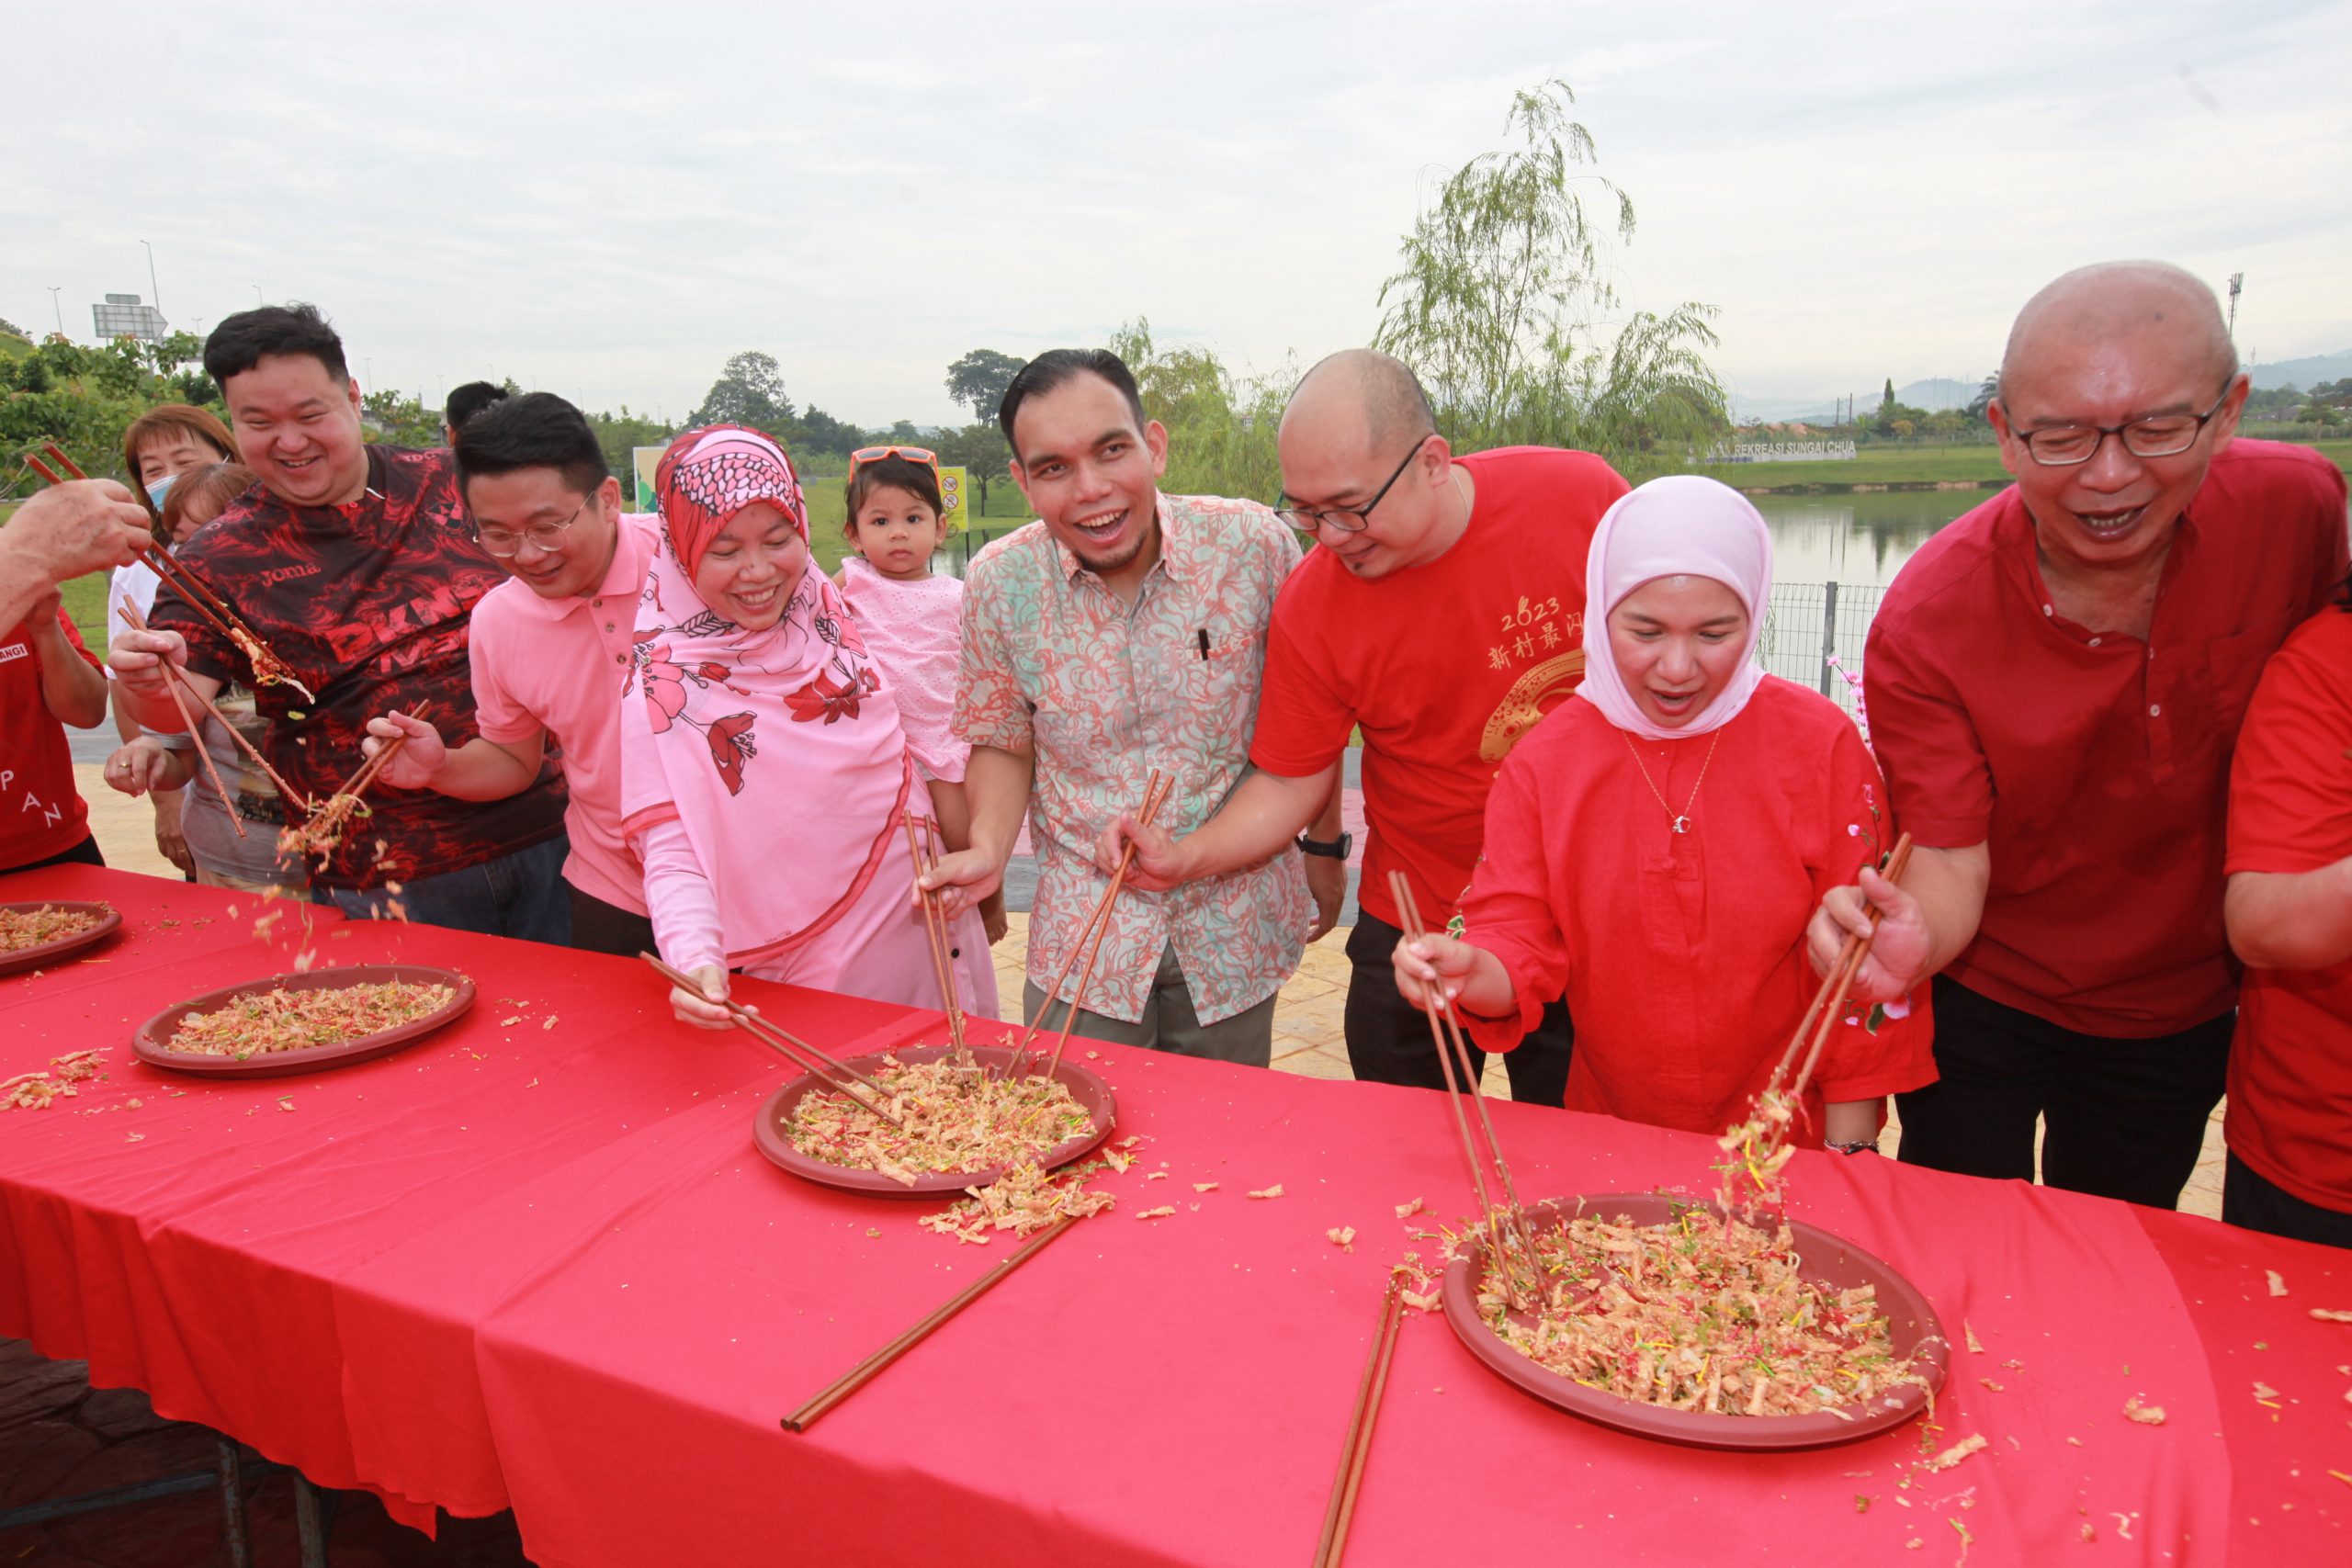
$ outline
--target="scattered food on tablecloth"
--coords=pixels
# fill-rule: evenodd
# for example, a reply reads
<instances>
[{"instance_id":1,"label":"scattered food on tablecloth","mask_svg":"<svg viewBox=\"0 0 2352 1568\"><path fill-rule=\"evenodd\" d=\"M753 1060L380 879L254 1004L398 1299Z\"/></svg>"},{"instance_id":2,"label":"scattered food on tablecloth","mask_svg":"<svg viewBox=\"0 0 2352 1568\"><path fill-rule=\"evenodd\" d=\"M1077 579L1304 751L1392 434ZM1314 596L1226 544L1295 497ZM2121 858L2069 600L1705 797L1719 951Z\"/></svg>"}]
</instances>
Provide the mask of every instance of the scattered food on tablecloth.
<instances>
[{"instance_id":1,"label":"scattered food on tablecloth","mask_svg":"<svg viewBox=\"0 0 2352 1568\"><path fill-rule=\"evenodd\" d=\"M1139 1211L1135 1217L1139 1220L1149 1220L1172 1216L1177 1213L1176 1207L1172 1204Z\"/></svg>"},{"instance_id":2,"label":"scattered food on tablecloth","mask_svg":"<svg viewBox=\"0 0 2352 1568\"><path fill-rule=\"evenodd\" d=\"M2352 1310L2319 1308L2315 1307L2309 1310L2312 1318L2327 1321L2352 1323Z\"/></svg>"},{"instance_id":3,"label":"scattered food on tablecloth","mask_svg":"<svg viewBox=\"0 0 2352 1568\"><path fill-rule=\"evenodd\" d=\"M2281 1273L2275 1269L2265 1269L2269 1295L2273 1297L2283 1297L2290 1293Z\"/></svg>"},{"instance_id":4,"label":"scattered food on tablecloth","mask_svg":"<svg viewBox=\"0 0 2352 1568\"><path fill-rule=\"evenodd\" d=\"M1978 1380L1980 1384L1991 1392L1997 1393L2005 1392L2005 1385L1992 1378L1980 1376Z\"/></svg>"},{"instance_id":5,"label":"scattered food on tablecloth","mask_svg":"<svg viewBox=\"0 0 2352 1568\"><path fill-rule=\"evenodd\" d=\"M1283 1196L1283 1186L1278 1183L1265 1189L1248 1191L1248 1196L1252 1199L1275 1199Z\"/></svg>"},{"instance_id":6,"label":"scattered food on tablecloth","mask_svg":"<svg viewBox=\"0 0 2352 1568\"><path fill-rule=\"evenodd\" d=\"M984 1188L974 1189L944 1212L922 1217L920 1225L972 1245L988 1245L994 1232L1011 1230L1017 1239L1040 1230L1064 1215L1089 1216L1114 1208L1116 1198L1109 1192L1085 1187L1089 1178L1107 1168L1108 1160L1097 1158L1049 1177L1034 1160L1012 1165L998 1180Z\"/></svg>"},{"instance_id":7,"label":"scattered food on tablecloth","mask_svg":"<svg viewBox=\"0 0 2352 1568\"><path fill-rule=\"evenodd\" d=\"M2163 1406L2143 1404L2139 1396L2135 1395L2124 1402L2123 1413L2129 1419L2143 1425L2161 1426L2166 1421L2166 1413Z\"/></svg>"},{"instance_id":8,"label":"scattered food on tablecloth","mask_svg":"<svg viewBox=\"0 0 2352 1568\"><path fill-rule=\"evenodd\" d=\"M1169 1179L1169 1172L1163 1169L1154 1171L1148 1174L1145 1179L1146 1182Z\"/></svg>"},{"instance_id":9,"label":"scattered food on tablecloth","mask_svg":"<svg viewBox=\"0 0 2352 1568\"><path fill-rule=\"evenodd\" d=\"M1345 1251L1352 1253L1352 1242L1356 1234L1354 1228L1351 1226L1331 1227L1327 1232L1327 1237L1332 1244L1340 1247Z\"/></svg>"},{"instance_id":10,"label":"scattered food on tablecloth","mask_svg":"<svg viewBox=\"0 0 2352 1568\"><path fill-rule=\"evenodd\" d=\"M1219 1183L1213 1181L1193 1183L1193 1190L1197 1193L1205 1193L1217 1190Z\"/></svg>"},{"instance_id":11,"label":"scattered food on tablecloth","mask_svg":"<svg viewBox=\"0 0 2352 1568\"><path fill-rule=\"evenodd\" d=\"M16 1076L0 1083L0 1109L46 1109L55 1099L78 1097L74 1085L96 1076L103 1065L104 1049L76 1051L51 1059L47 1069Z\"/></svg>"},{"instance_id":12,"label":"scattered food on tablecloth","mask_svg":"<svg viewBox=\"0 0 2352 1568\"><path fill-rule=\"evenodd\" d=\"M1932 1472L1948 1471L1975 1453L1981 1451L1988 1446L1988 1440L1981 1434L1973 1434L1920 1462L1921 1468Z\"/></svg>"},{"instance_id":13,"label":"scattered food on tablecloth","mask_svg":"<svg viewBox=\"0 0 2352 1568\"><path fill-rule=\"evenodd\" d=\"M174 1053L247 1059L255 1055L345 1043L406 1025L440 1011L455 1000L457 990L448 985L390 981L295 991L283 987L234 998L210 1011L185 1013L162 1048Z\"/></svg>"},{"instance_id":14,"label":"scattered food on tablecloth","mask_svg":"<svg viewBox=\"0 0 2352 1568\"><path fill-rule=\"evenodd\" d=\"M1985 1348L1979 1339L1968 1320L1963 1319L1963 1333L1966 1348L1973 1353L1985 1353Z\"/></svg>"},{"instance_id":15,"label":"scattered food on tablecloth","mask_svg":"<svg viewBox=\"0 0 2352 1568\"><path fill-rule=\"evenodd\" d=\"M1408 1202L1396 1206L1395 1213L1398 1219L1406 1219L1422 1211L1425 1203L1421 1198L1417 1197Z\"/></svg>"}]
</instances>

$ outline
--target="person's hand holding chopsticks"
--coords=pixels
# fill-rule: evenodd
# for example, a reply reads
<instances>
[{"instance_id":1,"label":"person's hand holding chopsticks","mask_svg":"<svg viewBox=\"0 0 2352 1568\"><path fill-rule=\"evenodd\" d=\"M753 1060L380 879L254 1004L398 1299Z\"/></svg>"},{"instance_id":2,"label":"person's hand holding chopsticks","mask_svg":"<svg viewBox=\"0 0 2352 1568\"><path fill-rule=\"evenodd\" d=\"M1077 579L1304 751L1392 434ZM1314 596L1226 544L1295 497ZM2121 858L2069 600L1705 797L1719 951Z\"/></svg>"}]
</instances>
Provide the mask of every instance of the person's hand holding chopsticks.
<instances>
[{"instance_id":1,"label":"person's hand holding chopsticks","mask_svg":"<svg viewBox=\"0 0 2352 1568\"><path fill-rule=\"evenodd\" d=\"M700 988L698 993L675 985L669 995L674 1016L682 1021L705 1030L724 1031L736 1028L735 1019L724 1002L729 995L729 973L722 964L701 964L686 972ZM745 1010L756 1013L758 1009L746 1006Z\"/></svg>"},{"instance_id":2,"label":"person's hand holding chopsticks","mask_svg":"<svg viewBox=\"0 0 2352 1568\"><path fill-rule=\"evenodd\" d=\"M1485 1018L1508 1017L1517 1010L1514 985L1502 963L1494 953L1448 935L1430 931L1419 939L1400 939L1393 952L1393 966L1398 990L1414 1007L1427 1009L1432 992L1460 1011Z\"/></svg>"},{"instance_id":3,"label":"person's hand holding chopsticks","mask_svg":"<svg viewBox=\"0 0 2352 1568\"><path fill-rule=\"evenodd\" d=\"M106 661L114 673L119 690L141 701L167 702L171 683L164 667L166 660L184 669L187 663L188 646L178 632L128 629L118 631L109 641ZM140 716L144 723L149 716L142 713Z\"/></svg>"},{"instance_id":4,"label":"person's hand holding chopsticks","mask_svg":"<svg viewBox=\"0 0 2352 1568\"><path fill-rule=\"evenodd\" d=\"M1878 911L1874 938L1847 995L1865 1007L1896 1001L1909 995L1925 976L1933 950L1932 934L1919 901L1871 866L1859 871L1859 885L1834 888L1825 896L1807 928L1808 953L1816 973L1826 976L1837 964L1849 936L1870 935L1873 927L1864 902Z\"/></svg>"},{"instance_id":5,"label":"person's hand holding chopsticks","mask_svg":"<svg viewBox=\"0 0 2352 1568\"><path fill-rule=\"evenodd\" d=\"M361 746L363 756L373 757L396 739L404 741L376 774L378 782L390 787L409 790L426 789L447 758L447 746L431 723L394 710L368 720Z\"/></svg>"}]
</instances>

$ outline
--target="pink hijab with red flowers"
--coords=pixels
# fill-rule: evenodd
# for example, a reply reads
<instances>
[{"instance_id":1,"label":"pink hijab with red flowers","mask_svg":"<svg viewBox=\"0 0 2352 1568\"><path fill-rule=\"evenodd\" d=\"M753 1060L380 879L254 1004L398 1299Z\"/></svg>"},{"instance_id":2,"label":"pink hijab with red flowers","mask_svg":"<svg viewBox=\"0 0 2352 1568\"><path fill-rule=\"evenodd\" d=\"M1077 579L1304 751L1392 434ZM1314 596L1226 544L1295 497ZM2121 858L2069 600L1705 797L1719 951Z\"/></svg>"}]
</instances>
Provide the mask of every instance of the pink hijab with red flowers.
<instances>
[{"instance_id":1,"label":"pink hijab with red flowers","mask_svg":"<svg viewBox=\"0 0 2352 1568\"><path fill-rule=\"evenodd\" d=\"M810 564L776 626L750 632L710 609L694 589L694 575L711 542L739 511L760 501L775 504L808 538L805 502L788 458L766 435L720 424L681 434L664 455L655 479L664 534L638 610L635 660L623 694L623 829L633 835L673 818L684 828L714 891L730 965L768 961L820 937L860 896L902 840L898 821L910 798L912 773L895 703L833 584Z\"/></svg>"}]
</instances>

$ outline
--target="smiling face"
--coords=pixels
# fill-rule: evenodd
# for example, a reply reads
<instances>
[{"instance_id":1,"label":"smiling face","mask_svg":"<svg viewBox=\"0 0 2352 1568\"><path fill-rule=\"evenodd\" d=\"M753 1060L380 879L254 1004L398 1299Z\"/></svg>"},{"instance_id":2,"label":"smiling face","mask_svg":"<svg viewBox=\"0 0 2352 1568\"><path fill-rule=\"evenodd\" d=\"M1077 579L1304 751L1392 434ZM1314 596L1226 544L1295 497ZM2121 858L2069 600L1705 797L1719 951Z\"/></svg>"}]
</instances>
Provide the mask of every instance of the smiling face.
<instances>
[{"instance_id":1,"label":"smiling face","mask_svg":"<svg viewBox=\"0 0 2352 1568\"><path fill-rule=\"evenodd\" d=\"M1166 433L1156 420L1136 430L1135 414L1116 388L1098 375L1081 372L1046 392L1033 394L1020 404L1015 418L1012 474L1054 538L1086 567L1116 587L1138 581L1158 560L1159 546L1156 480L1166 469Z\"/></svg>"},{"instance_id":2,"label":"smiling face","mask_svg":"<svg viewBox=\"0 0 2352 1568\"><path fill-rule=\"evenodd\" d=\"M853 542L859 554L882 575L894 581L914 581L927 576L930 559L943 539L942 521L927 502L910 491L888 485L877 485L867 493L851 524Z\"/></svg>"},{"instance_id":3,"label":"smiling face","mask_svg":"<svg viewBox=\"0 0 2352 1568\"><path fill-rule=\"evenodd\" d=\"M539 466L474 477L465 484L466 501L484 538L499 537L502 549L511 537L513 555L492 554L498 564L543 599L590 596L601 587L616 548L620 495L617 480L608 478L587 496L571 490L560 468ZM552 548L533 540L531 529L558 530Z\"/></svg>"},{"instance_id":4,"label":"smiling face","mask_svg":"<svg viewBox=\"0 0 2352 1568\"><path fill-rule=\"evenodd\" d=\"M771 502L757 502L737 512L712 539L694 574L695 590L709 609L749 631L764 631L777 625L809 563L808 547L793 520Z\"/></svg>"},{"instance_id":5,"label":"smiling face","mask_svg":"<svg viewBox=\"0 0 2352 1568\"><path fill-rule=\"evenodd\" d=\"M339 382L316 357L300 354L264 356L250 369L231 377L222 389L232 415L233 432L243 461L257 472L267 488L295 506L326 506L355 502L366 492L368 469L356 382L345 378Z\"/></svg>"},{"instance_id":6,"label":"smiling face","mask_svg":"<svg viewBox=\"0 0 2352 1568\"><path fill-rule=\"evenodd\" d=\"M1356 510L1372 503L1362 529L1349 532L1329 525L1318 527L1315 538L1357 578L1374 580L1434 561L1460 538L1468 511L1455 483L1450 446L1442 438L1426 432L1384 449L1375 443L1359 407L1334 397L1313 397L1304 389L1283 419L1278 444L1285 503L1306 511Z\"/></svg>"},{"instance_id":7,"label":"smiling face","mask_svg":"<svg viewBox=\"0 0 2352 1568\"><path fill-rule=\"evenodd\" d=\"M2124 569L2159 559L2215 456L2233 434L2249 383L2234 376L2209 294L2200 299L2168 278L2119 270L2091 278L2020 321L2002 366L2000 395L1988 410L2007 468L2016 477L2045 559L2063 569ZM2062 426L2114 427L2163 415L2192 418L2216 411L2186 451L2161 457L2136 457L2117 434L2103 437L2088 460L2068 467L2038 463L2019 435Z\"/></svg>"},{"instance_id":8,"label":"smiling face","mask_svg":"<svg viewBox=\"0 0 2352 1568\"><path fill-rule=\"evenodd\" d=\"M1623 682L1644 716L1662 728L1679 728L1690 723L1731 682L1745 657L1749 620L1736 593L1724 583L1704 577L1672 576L1645 581L1621 601L1608 616L1610 648Z\"/></svg>"}]
</instances>

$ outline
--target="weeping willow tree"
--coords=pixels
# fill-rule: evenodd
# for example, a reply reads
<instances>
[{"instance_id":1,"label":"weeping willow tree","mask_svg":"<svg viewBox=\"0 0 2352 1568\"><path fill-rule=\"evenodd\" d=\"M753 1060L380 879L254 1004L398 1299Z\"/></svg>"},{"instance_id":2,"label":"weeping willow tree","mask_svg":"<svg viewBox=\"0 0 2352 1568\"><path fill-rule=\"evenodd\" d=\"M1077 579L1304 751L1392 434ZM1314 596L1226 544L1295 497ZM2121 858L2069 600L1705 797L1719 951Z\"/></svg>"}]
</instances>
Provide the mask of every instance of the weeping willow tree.
<instances>
[{"instance_id":1,"label":"weeping willow tree","mask_svg":"<svg viewBox=\"0 0 2352 1568\"><path fill-rule=\"evenodd\" d=\"M1566 83L1555 79L1516 94L1505 125L1522 143L1517 150L1484 153L1453 173L1401 243L1402 268L1382 285L1377 345L1415 367L1457 451L1523 443L1577 447L1600 454L1625 470L1678 466L1729 427L1726 396L1704 357L1716 344L1712 307L1688 301L1663 314L1623 309L1611 276L1611 245L1633 239L1636 219L1630 197L1591 168L1597 154L1590 133L1568 115L1575 97Z\"/></svg>"},{"instance_id":2,"label":"weeping willow tree","mask_svg":"<svg viewBox=\"0 0 2352 1568\"><path fill-rule=\"evenodd\" d=\"M1147 417L1160 422L1169 432L1169 468L1161 485L1169 492L1273 500L1282 487L1276 437L1283 404L1296 378L1295 370L1277 378L1236 377L1211 349L1196 346L1164 347L1153 342L1148 319L1140 317L1114 333L1108 345L1135 373Z\"/></svg>"}]
</instances>

